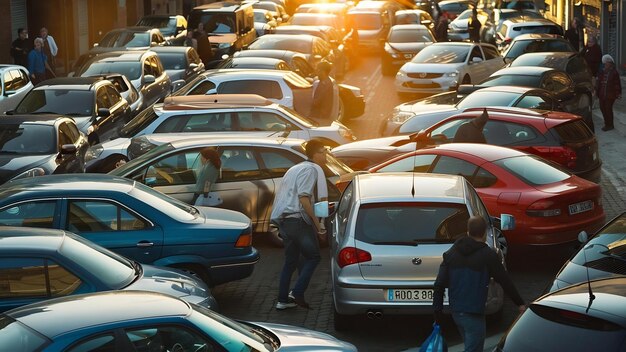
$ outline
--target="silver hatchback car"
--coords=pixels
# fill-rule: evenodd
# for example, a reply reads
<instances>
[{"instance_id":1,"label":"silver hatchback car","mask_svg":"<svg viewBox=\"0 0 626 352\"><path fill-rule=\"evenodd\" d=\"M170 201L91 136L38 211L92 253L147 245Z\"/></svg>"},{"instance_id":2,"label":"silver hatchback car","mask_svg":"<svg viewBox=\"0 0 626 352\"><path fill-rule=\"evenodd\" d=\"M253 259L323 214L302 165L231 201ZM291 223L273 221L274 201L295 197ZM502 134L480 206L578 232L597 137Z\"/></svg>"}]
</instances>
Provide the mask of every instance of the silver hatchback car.
<instances>
[{"instance_id":1,"label":"silver hatchback car","mask_svg":"<svg viewBox=\"0 0 626 352\"><path fill-rule=\"evenodd\" d=\"M371 319L382 318L384 314L417 314L432 313L433 287L444 252L451 248L456 239L466 235L467 220L474 215L482 216L488 223L487 244L498 254L504 265L504 238L500 230L494 226L495 219L490 217L485 206L473 188L462 176L412 173L389 173L385 174L358 174L344 191L333 219L332 236L330 240L335 329L339 331L349 328L352 316L364 314ZM499 312L503 304L503 290L493 279L490 283L485 313L490 314ZM444 301L447 308L447 296Z\"/></svg>"}]
</instances>

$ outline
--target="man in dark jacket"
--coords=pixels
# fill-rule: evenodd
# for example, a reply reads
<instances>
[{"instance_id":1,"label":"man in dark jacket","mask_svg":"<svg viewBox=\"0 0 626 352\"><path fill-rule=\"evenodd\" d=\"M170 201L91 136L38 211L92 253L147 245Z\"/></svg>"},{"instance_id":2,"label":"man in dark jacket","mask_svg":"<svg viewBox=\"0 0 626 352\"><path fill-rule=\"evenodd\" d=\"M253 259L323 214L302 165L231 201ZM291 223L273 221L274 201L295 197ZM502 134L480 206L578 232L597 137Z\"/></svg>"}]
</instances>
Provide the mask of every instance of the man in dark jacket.
<instances>
[{"instance_id":1,"label":"man in dark jacket","mask_svg":"<svg viewBox=\"0 0 626 352\"><path fill-rule=\"evenodd\" d=\"M587 44L583 51L584 57L595 79L601 66L602 52L600 47L597 43L597 39L593 35L588 37Z\"/></svg>"},{"instance_id":2,"label":"man in dark jacket","mask_svg":"<svg viewBox=\"0 0 626 352\"><path fill-rule=\"evenodd\" d=\"M525 304L508 275L498 256L486 243L486 222L482 217L474 216L468 220L468 235L457 240L451 248L443 254L443 260L434 287L433 305L435 313L435 321L440 322L443 306L444 291L448 287L449 297L449 302L453 318L463 339L466 352L475 351L483 351L486 331L485 314L485 308L490 278L494 278L519 307L519 311L523 312L526 308Z\"/></svg>"},{"instance_id":3,"label":"man in dark jacket","mask_svg":"<svg viewBox=\"0 0 626 352\"><path fill-rule=\"evenodd\" d=\"M488 120L488 114L486 109L484 109L482 114L478 117L469 122L467 122L460 126L455 134L453 141L456 143L486 143L485 137L483 133L483 129Z\"/></svg>"},{"instance_id":4,"label":"man in dark jacket","mask_svg":"<svg viewBox=\"0 0 626 352\"><path fill-rule=\"evenodd\" d=\"M482 26L482 25L479 19L478 20L478 15L476 7L475 6L472 10L472 15L468 21L468 26L469 38L471 42L480 42L480 30Z\"/></svg>"},{"instance_id":5,"label":"man in dark jacket","mask_svg":"<svg viewBox=\"0 0 626 352\"><path fill-rule=\"evenodd\" d=\"M571 43L577 53L578 52L585 48L583 42L584 40L584 36L583 29L579 27L581 22L579 18L574 18L571 23L570 27L565 31L564 36L567 40Z\"/></svg>"},{"instance_id":6,"label":"man in dark jacket","mask_svg":"<svg viewBox=\"0 0 626 352\"><path fill-rule=\"evenodd\" d=\"M18 32L18 38L13 41L11 48L11 55L14 59L14 63L21 66L28 67L28 54L33 48L33 42L28 37L28 30L24 28L19 28L17 32Z\"/></svg>"}]
</instances>

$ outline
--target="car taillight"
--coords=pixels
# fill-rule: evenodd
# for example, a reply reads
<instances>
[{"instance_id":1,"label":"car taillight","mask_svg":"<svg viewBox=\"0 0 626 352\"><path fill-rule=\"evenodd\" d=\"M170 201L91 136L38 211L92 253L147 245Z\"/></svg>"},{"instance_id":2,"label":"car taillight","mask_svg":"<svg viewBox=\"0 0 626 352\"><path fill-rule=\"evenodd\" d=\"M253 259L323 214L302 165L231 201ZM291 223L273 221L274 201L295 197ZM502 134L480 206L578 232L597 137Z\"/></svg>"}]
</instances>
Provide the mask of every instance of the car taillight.
<instances>
[{"instance_id":1,"label":"car taillight","mask_svg":"<svg viewBox=\"0 0 626 352\"><path fill-rule=\"evenodd\" d=\"M252 233L244 233L239 236L235 244L236 249L237 248L241 248L250 247L252 244Z\"/></svg>"},{"instance_id":2,"label":"car taillight","mask_svg":"<svg viewBox=\"0 0 626 352\"><path fill-rule=\"evenodd\" d=\"M535 202L528 207L526 211L526 215L537 217L548 217L557 216L561 215L561 209L556 205L555 205L553 201L545 200L542 200Z\"/></svg>"},{"instance_id":3,"label":"car taillight","mask_svg":"<svg viewBox=\"0 0 626 352\"><path fill-rule=\"evenodd\" d=\"M371 255L369 252L353 247L345 247L339 252L337 260L339 267L343 268L348 265L364 262L371 261Z\"/></svg>"},{"instance_id":4,"label":"car taillight","mask_svg":"<svg viewBox=\"0 0 626 352\"><path fill-rule=\"evenodd\" d=\"M533 147L534 151L533 153L538 155L546 159L550 160L568 168L569 169L575 169L577 160L577 155L575 151L569 147L563 146L559 146L557 147Z\"/></svg>"},{"instance_id":5,"label":"car taillight","mask_svg":"<svg viewBox=\"0 0 626 352\"><path fill-rule=\"evenodd\" d=\"M504 38L503 42L507 44L511 43L512 39L513 38L507 37L505 38Z\"/></svg>"}]
</instances>

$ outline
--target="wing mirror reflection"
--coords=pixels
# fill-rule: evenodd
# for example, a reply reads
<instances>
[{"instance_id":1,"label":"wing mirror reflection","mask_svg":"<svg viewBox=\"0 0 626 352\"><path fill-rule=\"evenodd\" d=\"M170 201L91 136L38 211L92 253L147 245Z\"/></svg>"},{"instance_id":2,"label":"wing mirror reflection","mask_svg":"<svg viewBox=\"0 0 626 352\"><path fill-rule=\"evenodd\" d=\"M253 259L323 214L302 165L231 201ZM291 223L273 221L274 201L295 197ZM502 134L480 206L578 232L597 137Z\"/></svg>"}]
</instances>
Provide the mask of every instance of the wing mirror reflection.
<instances>
[{"instance_id":1,"label":"wing mirror reflection","mask_svg":"<svg viewBox=\"0 0 626 352\"><path fill-rule=\"evenodd\" d=\"M507 214L501 214L500 217L500 229L503 231L511 230L515 229L515 218L513 215Z\"/></svg>"}]
</instances>

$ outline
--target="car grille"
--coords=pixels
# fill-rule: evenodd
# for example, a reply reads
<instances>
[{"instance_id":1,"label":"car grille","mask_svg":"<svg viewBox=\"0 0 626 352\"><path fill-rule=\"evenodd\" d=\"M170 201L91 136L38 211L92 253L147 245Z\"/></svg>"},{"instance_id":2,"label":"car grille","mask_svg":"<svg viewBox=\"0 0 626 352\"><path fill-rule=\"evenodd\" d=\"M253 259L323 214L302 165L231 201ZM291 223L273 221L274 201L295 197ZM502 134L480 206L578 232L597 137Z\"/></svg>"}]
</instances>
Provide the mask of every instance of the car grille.
<instances>
[{"instance_id":1,"label":"car grille","mask_svg":"<svg viewBox=\"0 0 626 352\"><path fill-rule=\"evenodd\" d=\"M443 76L443 74L441 73L407 73L407 76L411 78L418 78L423 79L438 78Z\"/></svg>"},{"instance_id":2,"label":"car grille","mask_svg":"<svg viewBox=\"0 0 626 352\"><path fill-rule=\"evenodd\" d=\"M586 263L586 266L593 269L624 275L626 275L626 262L616 258L604 257L604 258Z\"/></svg>"},{"instance_id":3,"label":"car grille","mask_svg":"<svg viewBox=\"0 0 626 352\"><path fill-rule=\"evenodd\" d=\"M403 86L410 88L425 88L423 89L432 88L441 88L441 86L437 83L432 82L430 83L418 83L410 82L407 82L403 83Z\"/></svg>"}]
</instances>

